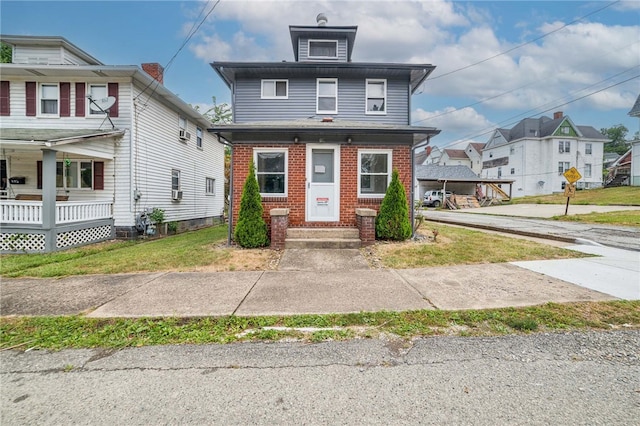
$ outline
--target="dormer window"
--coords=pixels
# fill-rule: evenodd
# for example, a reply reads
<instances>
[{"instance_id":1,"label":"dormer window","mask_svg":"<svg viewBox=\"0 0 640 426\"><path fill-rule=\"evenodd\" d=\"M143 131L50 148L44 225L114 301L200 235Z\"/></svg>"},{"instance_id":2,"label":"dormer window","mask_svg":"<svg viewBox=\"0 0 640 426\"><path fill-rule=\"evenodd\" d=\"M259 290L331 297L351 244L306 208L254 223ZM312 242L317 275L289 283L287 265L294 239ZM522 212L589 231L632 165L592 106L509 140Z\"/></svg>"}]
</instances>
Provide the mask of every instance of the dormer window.
<instances>
[{"instance_id":1,"label":"dormer window","mask_svg":"<svg viewBox=\"0 0 640 426\"><path fill-rule=\"evenodd\" d=\"M366 79L366 114L386 114L386 80L382 79Z\"/></svg>"},{"instance_id":2,"label":"dormer window","mask_svg":"<svg viewBox=\"0 0 640 426\"><path fill-rule=\"evenodd\" d=\"M308 58L325 59L337 59L338 48L338 44L337 40L309 40L308 45Z\"/></svg>"}]
</instances>

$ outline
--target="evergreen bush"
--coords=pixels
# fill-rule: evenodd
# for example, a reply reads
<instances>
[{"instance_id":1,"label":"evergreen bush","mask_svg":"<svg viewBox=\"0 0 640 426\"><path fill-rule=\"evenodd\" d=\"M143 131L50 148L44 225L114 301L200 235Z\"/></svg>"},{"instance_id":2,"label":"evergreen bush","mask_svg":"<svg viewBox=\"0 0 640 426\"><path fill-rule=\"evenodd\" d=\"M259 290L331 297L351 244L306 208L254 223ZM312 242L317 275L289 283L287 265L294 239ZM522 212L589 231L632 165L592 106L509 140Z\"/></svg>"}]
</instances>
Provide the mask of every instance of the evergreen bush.
<instances>
[{"instance_id":1,"label":"evergreen bush","mask_svg":"<svg viewBox=\"0 0 640 426\"><path fill-rule=\"evenodd\" d=\"M390 184L387 189L385 196L381 204L379 213L376 219L376 237L380 239L393 240L401 241L410 237L412 233L412 228L410 220L406 194L404 187L400 181L398 171L394 170L392 174L392 179Z\"/></svg>"},{"instance_id":2,"label":"evergreen bush","mask_svg":"<svg viewBox=\"0 0 640 426\"><path fill-rule=\"evenodd\" d=\"M255 174L255 167L252 160L249 166L249 173L244 184L241 201L238 219L234 232L234 238L237 244L245 248L253 248L267 246L269 242L266 223L262 217L263 211L259 189Z\"/></svg>"}]
</instances>

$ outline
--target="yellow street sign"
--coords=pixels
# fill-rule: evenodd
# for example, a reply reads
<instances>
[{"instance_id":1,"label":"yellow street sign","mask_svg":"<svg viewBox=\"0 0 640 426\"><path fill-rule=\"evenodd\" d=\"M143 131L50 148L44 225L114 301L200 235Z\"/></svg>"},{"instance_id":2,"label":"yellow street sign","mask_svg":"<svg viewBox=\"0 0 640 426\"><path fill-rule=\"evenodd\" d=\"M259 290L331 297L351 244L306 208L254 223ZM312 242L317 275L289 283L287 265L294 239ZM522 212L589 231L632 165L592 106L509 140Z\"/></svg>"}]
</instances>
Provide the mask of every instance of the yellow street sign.
<instances>
[{"instance_id":1,"label":"yellow street sign","mask_svg":"<svg viewBox=\"0 0 640 426\"><path fill-rule=\"evenodd\" d=\"M576 191L576 186L572 184L568 184L570 185L565 185L564 194L564 196L572 198L573 197L575 197Z\"/></svg>"},{"instance_id":2,"label":"yellow street sign","mask_svg":"<svg viewBox=\"0 0 640 426\"><path fill-rule=\"evenodd\" d=\"M572 184L582 178L581 174L578 171L575 167L572 167L563 173L564 176L568 182Z\"/></svg>"}]
</instances>

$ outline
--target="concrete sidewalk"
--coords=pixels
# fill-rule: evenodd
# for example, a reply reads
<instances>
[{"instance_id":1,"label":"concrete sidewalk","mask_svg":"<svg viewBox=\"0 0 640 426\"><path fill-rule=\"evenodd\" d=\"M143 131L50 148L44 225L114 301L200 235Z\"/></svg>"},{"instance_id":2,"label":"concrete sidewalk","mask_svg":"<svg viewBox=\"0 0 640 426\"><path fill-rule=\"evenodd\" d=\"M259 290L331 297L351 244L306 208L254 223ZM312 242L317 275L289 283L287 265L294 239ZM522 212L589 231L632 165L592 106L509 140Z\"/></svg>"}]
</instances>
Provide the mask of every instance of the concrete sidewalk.
<instances>
[{"instance_id":1,"label":"concrete sidewalk","mask_svg":"<svg viewBox=\"0 0 640 426\"><path fill-rule=\"evenodd\" d=\"M512 264L492 264L398 270L363 269L348 267L360 255L358 250L324 251L320 250L286 251L282 270L246 272L126 274L84 276L59 279L3 279L1 285L1 315L70 315L83 313L90 317L220 316L233 314L242 316L346 313L383 310L396 311L423 309L458 310L535 305L551 302L599 301L616 299L613 295L578 286L557 278ZM295 262L302 262L307 270L295 270ZM316 268L308 267L315 263L304 259L315 259ZM317 262L318 259L332 259L331 262ZM296 261L286 262L286 255Z\"/></svg>"}]
</instances>

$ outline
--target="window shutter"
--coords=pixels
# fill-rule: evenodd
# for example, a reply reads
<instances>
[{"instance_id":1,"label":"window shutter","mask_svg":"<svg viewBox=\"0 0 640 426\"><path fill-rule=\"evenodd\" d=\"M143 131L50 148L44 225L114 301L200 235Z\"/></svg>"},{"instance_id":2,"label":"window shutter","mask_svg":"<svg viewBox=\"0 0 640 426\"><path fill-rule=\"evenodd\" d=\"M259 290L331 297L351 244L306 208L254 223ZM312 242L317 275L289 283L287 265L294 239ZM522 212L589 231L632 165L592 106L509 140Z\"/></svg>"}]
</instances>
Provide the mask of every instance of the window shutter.
<instances>
[{"instance_id":1,"label":"window shutter","mask_svg":"<svg viewBox=\"0 0 640 426\"><path fill-rule=\"evenodd\" d=\"M85 108L86 104L85 95L85 83L75 83L75 117L85 117Z\"/></svg>"},{"instance_id":2,"label":"window shutter","mask_svg":"<svg viewBox=\"0 0 640 426\"><path fill-rule=\"evenodd\" d=\"M60 82L60 117L70 117L70 96L71 98L70 89L70 83L66 82Z\"/></svg>"},{"instance_id":3,"label":"window shutter","mask_svg":"<svg viewBox=\"0 0 640 426\"><path fill-rule=\"evenodd\" d=\"M104 162L95 161L93 164L93 190L104 190Z\"/></svg>"},{"instance_id":4,"label":"window shutter","mask_svg":"<svg viewBox=\"0 0 640 426\"><path fill-rule=\"evenodd\" d=\"M118 83L108 83L108 96L113 96L117 99L116 100L115 104L109 109L109 116L112 117L118 117L119 111L118 109L119 105L118 93L119 89Z\"/></svg>"},{"instance_id":5,"label":"window shutter","mask_svg":"<svg viewBox=\"0 0 640 426\"><path fill-rule=\"evenodd\" d=\"M10 116L10 81L0 81L0 116Z\"/></svg>"},{"instance_id":6,"label":"window shutter","mask_svg":"<svg viewBox=\"0 0 640 426\"><path fill-rule=\"evenodd\" d=\"M43 185L43 174L42 176L43 171L42 170L43 166L43 162L41 161L37 161L37 189L42 189Z\"/></svg>"},{"instance_id":7,"label":"window shutter","mask_svg":"<svg viewBox=\"0 0 640 426\"><path fill-rule=\"evenodd\" d=\"M37 87L36 82L25 82L26 98L26 116L36 116L36 112L37 110L36 106L37 102Z\"/></svg>"}]
</instances>

